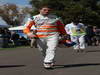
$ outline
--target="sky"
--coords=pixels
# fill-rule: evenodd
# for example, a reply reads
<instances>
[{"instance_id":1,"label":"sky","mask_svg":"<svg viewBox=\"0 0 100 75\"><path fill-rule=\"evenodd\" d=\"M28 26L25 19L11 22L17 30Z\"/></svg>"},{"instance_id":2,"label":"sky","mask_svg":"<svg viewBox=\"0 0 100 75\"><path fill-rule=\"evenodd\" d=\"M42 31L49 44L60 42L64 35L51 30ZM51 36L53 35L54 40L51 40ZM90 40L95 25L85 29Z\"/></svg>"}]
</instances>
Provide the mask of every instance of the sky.
<instances>
[{"instance_id":1,"label":"sky","mask_svg":"<svg viewBox=\"0 0 100 75\"><path fill-rule=\"evenodd\" d=\"M0 16L0 25L7 25L7 23L5 21L4 22Z\"/></svg>"},{"instance_id":2,"label":"sky","mask_svg":"<svg viewBox=\"0 0 100 75\"><path fill-rule=\"evenodd\" d=\"M0 5L6 4L7 3L11 3L15 4L19 6L32 6L30 5L29 4L29 0L0 0ZM3 24L5 25L6 24L0 17L0 25Z\"/></svg>"},{"instance_id":3,"label":"sky","mask_svg":"<svg viewBox=\"0 0 100 75\"><path fill-rule=\"evenodd\" d=\"M17 5L24 6L30 5L29 4L29 0L0 0L0 5L7 3L13 3Z\"/></svg>"}]
</instances>

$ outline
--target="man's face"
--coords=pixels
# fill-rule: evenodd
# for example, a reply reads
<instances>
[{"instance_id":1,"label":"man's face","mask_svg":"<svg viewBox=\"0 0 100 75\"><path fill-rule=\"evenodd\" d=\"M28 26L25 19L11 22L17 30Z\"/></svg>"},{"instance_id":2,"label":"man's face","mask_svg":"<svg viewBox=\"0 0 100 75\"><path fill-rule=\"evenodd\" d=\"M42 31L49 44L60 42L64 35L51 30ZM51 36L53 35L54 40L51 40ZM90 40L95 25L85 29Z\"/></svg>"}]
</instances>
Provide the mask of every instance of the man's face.
<instances>
[{"instance_id":1,"label":"man's face","mask_svg":"<svg viewBox=\"0 0 100 75\"><path fill-rule=\"evenodd\" d=\"M78 25L79 22L72 22L76 25Z\"/></svg>"},{"instance_id":2,"label":"man's face","mask_svg":"<svg viewBox=\"0 0 100 75\"><path fill-rule=\"evenodd\" d=\"M48 15L51 11L51 9L47 7L43 7L45 8L40 9L40 14L44 15Z\"/></svg>"}]
</instances>

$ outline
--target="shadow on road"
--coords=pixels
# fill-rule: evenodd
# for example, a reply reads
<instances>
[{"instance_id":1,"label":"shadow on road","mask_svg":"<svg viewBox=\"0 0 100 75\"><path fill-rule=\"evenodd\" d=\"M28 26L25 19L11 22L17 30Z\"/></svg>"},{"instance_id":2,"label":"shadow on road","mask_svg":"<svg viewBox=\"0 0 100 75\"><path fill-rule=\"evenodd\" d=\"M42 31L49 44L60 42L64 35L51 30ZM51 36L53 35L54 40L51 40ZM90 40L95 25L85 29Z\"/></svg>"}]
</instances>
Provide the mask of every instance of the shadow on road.
<instances>
[{"instance_id":1,"label":"shadow on road","mask_svg":"<svg viewBox=\"0 0 100 75\"><path fill-rule=\"evenodd\" d=\"M55 69L66 68L80 67L91 66L96 66L100 65L100 63L89 63L85 64L75 64L63 65L55 65Z\"/></svg>"},{"instance_id":2,"label":"shadow on road","mask_svg":"<svg viewBox=\"0 0 100 75\"><path fill-rule=\"evenodd\" d=\"M87 53L92 52L100 52L100 50L89 50L91 51L86 51Z\"/></svg>"},{"instance_id":3,"label":"shadow on road","mask_svg":"<svg viewBox=\"0 0 100 75\"><path fill-rule=\"evenodd\" d=\"M18 67L24 67L26 65L0 65L0 68L7 68Z\"/></svg>"}]
</instances>

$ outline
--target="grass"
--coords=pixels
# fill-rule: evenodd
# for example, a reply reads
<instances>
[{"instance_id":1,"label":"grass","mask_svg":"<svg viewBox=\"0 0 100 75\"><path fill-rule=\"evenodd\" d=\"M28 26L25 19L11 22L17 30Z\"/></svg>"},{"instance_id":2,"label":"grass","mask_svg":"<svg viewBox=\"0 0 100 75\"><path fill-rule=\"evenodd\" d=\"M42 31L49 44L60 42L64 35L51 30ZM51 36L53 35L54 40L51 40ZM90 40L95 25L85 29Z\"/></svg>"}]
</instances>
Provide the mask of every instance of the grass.
<instances>
[{"instance_id":1,"label":"grass","mask_svg":"<svg viewBox=\"0 0 100 75\"><path fill-rule=\"evenodd\" d=\"M9 46L11 47L4 48L0 48L0 50L13 50L17 48L28 48L30 46L19 46L13 47L15 46Z\"/></svg>"}]
</instances>

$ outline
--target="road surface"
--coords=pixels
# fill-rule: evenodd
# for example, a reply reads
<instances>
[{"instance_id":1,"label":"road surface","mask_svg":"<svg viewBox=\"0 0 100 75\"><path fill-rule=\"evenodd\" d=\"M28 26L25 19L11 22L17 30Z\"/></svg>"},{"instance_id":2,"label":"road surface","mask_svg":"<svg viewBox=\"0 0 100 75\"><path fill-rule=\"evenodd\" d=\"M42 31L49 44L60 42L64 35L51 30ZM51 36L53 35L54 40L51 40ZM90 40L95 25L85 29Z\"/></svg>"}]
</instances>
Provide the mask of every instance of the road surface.
<instances>
[{"instance_id":1,"label":"road surface","mask_svg":"<svg viewBox=\"0 0 100 75\"><path fill-rule=\"evenodd\" d=\"M4 50L0 49L0 75L100 75L100 46L94 46L92 47L87 47L86 52L84 53L75 53L72 48L58 48L56 54L55 60L56 60L55 64L55 68L51 70L48 70L44 69L42 63L43 63L43 59L40 52L39 52L37 48L22 47L20 48L12 48Z\"/></svg>"}]
</instances>

